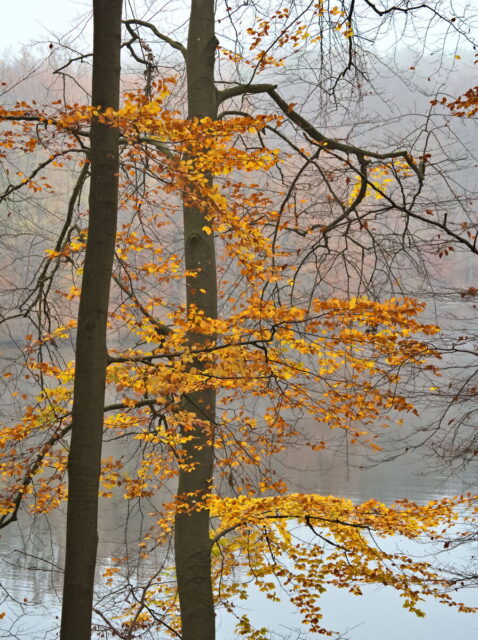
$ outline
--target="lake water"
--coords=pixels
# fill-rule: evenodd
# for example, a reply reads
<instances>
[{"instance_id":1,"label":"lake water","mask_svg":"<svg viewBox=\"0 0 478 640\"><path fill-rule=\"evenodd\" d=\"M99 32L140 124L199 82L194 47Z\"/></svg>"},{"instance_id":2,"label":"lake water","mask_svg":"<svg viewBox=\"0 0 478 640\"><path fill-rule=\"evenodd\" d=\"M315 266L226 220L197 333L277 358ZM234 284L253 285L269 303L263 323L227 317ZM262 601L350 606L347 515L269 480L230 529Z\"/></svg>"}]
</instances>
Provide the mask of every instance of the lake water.
<instances>
[{"instance_id":1,"label":"lake water","mask_svg":"<svg viewBox=\"0 0 478 640\"><path fill-rule=\"evenodd\" d=\"M39 518L34 528L26 519L1 532L0 551L2 556L1 575L0 611L7 614L0 622L0 638L18 638L22 640L37 640L57 637L61 575L58 569L62 566L64 526L62 513L54 513L47 518ZM471 469L460 479L447 477L446 473L426 473L426 462L416 455L412 458L403 457L365 470L349 467L342 456L327 453L316 454L291 453L281 464L283 474L291 479L295 490L345 496L357 502L375 498L386 503L403 497L422 502L476 488L476 481ZM344 633L343 638L354 640L427 640L476 640L478 636L478 614L459 614L448 607L429 601L425 605L426 617L421 620L403 609L399 597L389 588L367 587L360 598L333 588L322 597L321 604L324 615L324 626ZM242 606L255 624L272 628L283 638L298 640L309 637L301 627L298 615L286 601L279 605L269 602L258 590L251 589L251 598ZM105 500L101 509L101 542L99 554L99 570L109 562L123 540L124 533L117 526L113 505ZM223 613L218 614L218 640L230 640L233 636L234 623ZM476 549L462 548L447 559L458 566L468 564ZM457 598L473 606L478 605L478 591L469 589L461 591ZM425 553L423 547L415 548L409 543L406 547L399 538L393 538L386 548L392 552L397 544L409 552ZM136 515L130 518L134 529Z\"/></svg>"}]
</instances>

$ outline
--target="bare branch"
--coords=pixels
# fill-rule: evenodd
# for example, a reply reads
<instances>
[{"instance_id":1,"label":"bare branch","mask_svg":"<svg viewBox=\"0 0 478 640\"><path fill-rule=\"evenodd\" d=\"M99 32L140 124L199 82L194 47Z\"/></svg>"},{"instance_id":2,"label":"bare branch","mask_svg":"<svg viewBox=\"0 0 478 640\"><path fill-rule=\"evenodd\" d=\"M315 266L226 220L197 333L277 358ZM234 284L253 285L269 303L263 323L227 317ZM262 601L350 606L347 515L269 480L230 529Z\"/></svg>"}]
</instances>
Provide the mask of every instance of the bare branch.
<instances>
[{"instance_id":1,"label":"bare branch","mask_svg":"<svg viewBox=\"0 0 478 640\"><path fill-rule=\"evenodd\" d=\"M405 150L400 150L381 152L376 152L335 140L326 136L313 126L308 120L298 113L279 95L275 89L272 89L267 92L288 118L298 126L317 143L321 144L324 148L342 152L348 154L353 154L360 157L368 157L376 159L385 160L401 157L405 158L409 164L411 168L418 172L418 169L410 156L409 152Z\"/></svg>"},{"instance_id":2,"label":"bare branch","mask_svg":"<svg viewBox=\"0 0 478 640\"><path fill-rule=\"evenodd\" d=\"M250 94L268 93L276 89L278 85L268 84L239 84L232 87L218 91L218 105L225 101L234 97Z\"/></svg>"},{"instance_id":3,"label":"bare branch","mask_svg":"<svg viewBox=\"0 0 478 640\"><path fill-rule=\"evenodd\" d=\"M136 25L145 27L151 30L156 37L165 42L169 44L172 48L176 49L181 52L185 59L186 58L187 52L186 48L181 43L170 38L164 34L158 31L156 27L152 23L138 19L131 19L123 21L127 28L129 32L132 33L128 25Z\"/></svg>"}]
</instances>

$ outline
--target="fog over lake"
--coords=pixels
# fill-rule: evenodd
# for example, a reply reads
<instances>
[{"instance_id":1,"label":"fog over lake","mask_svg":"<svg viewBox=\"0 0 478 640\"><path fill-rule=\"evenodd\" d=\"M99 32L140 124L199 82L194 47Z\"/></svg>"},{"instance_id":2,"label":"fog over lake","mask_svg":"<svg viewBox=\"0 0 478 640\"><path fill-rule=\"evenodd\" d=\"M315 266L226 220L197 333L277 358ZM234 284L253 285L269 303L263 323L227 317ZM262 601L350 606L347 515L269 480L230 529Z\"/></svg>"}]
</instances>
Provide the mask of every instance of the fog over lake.
<instances>
[{"instance_id":1,"label":"fog over lake","mask_svg":"<svg viewBox=\"0 0 478 640\"><path fill-rule=\"evenodd\" d=\"M318 452L292 447L274 464L276 473L287 480L291 491L342 496L359 503L373 498L387 504L403 498L421 503L469 491L477 493L476 464L459 470L435 459L425 427L432 427L443 413L447 416L443 425L460 415L461 408L446 407L446 401L435 400L431 391L418 399L419 416L404 415L404 426L394 426L383 442L383 454L374 455L361 444L354 448L338 435L333 448ZM0 531L0 612L7 614L0 621L0 639L40 640L58 637L65 528L65 511L63 507L47 516L38 516L34 523L24 514L20 514L19 521ZM320 598L326 627L342 632L344 640L474 640L478 637L478 614L461 614L429 600L424 606L426 617L421 619L403 609L401 600L390 588L371 586L363 588L364 595L357 597L332 588ZM427 112L430 95L417 93L394 78L384 76L376 79L398 98L393 104L383 99L379 92L365 99L360 109L360 122L354 123L338 110L335 116L324 116L330 135L339 137L346 132L358 144L393 144L405 132L422 125ZM451 340L465 330L470 334L478 327L476 308L460 297L462 292L477 284L478 266L476 255L460 254L459 258L450 257L437 264L429 278L405 278L400 287L404 293L425 298L429 304L424 316L426 321L438 323L445 329L444 340ZM134 560L138 553L138 540L150 524L148 516L120 498L101 499L97 597L101 599L104 567L110 566L112 557L129 553ZM285 640L304 640L311 637L300 624L300 618L285 598L283 603L273 604L252 586L250 600L240 603L255 625L268 627ZM396 536L381 546L388 551L400 549L420 557L430 553L437 563L478 572L478 549L468 544L449 553L445 550L411 543ZM473 371L475 356L451 356L443 361L448 370L441 382L461 375L464 364ZM472 193L478 191L476 167L459 168L455 178ZM476 137L476 123L455 122L439 140L454 139L454 132L460 130L463 139ZM454 74L448 91L456 94L477 83L469 71ZM218 616L218 640L232 640L234 621L221 610ZM443 78L433 75L433 61L425 61L419 72L438 90ZM471 606L478 606L478 591L469 589L453 595ZM11 336L4 335L0 347L4 358L11 356ZM107 444L107 454L121 456L121 445ZM36 248L36 258L41 259L47 242L42 238ZM388 123L379 130L375 124L387 112ZM3 414L8 418L9 406L0 398ZM20 86L18 96L27 97L28 90ZM296 534L306 537L309 533L306 529L302 532L294 526ZM388 293L377 285L377 298ZM320 430L320 426L308 422L307 429ZM421 385L409 380L410 391ZM22 331L19 327L18 342L21 350ZM151 567L146 560L144 571ZM432 298L433 289L439 294ZM414 449L422 441L424 446Z\"/></svg>"}]
</instances>

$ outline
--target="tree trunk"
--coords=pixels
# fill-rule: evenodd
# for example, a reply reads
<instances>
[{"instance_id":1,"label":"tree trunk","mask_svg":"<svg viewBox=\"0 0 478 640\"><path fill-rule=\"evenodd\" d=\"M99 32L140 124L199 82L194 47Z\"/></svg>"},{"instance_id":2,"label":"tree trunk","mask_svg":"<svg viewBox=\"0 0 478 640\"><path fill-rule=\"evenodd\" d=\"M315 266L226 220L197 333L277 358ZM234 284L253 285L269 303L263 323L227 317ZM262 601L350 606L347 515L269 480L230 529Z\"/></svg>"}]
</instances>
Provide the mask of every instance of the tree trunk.
<instances>
[{"instance_id":1,"label":"tree trunk","mask_svg":"<svg viewBox=\"0 0 478 640\"><path fill-rule=\"evenodd\" d=\"M111 277L115 245L118 195L119 143L118 129L102 124L93 116L91 127L91 175L89 199L89 226L78 318L71 444L68 462L69 490L67 517L66 555L61 628L61 640L90 640L94 582L98 536L97 529L98 497L102 442L106 367L107 361L106 328ZM119 99L122 0L93 0L94 36L92 102L95 107L118 109Z\"/></svg>"},{"instance_id":2,"label":"tree trunk","mask_svg":"<svg viewBox=\"0 0 478 640\"><path fill-rule=\"evenodd\" d=\"M175 558L182 626L182 640L215 640L215 618L211 574L211 544L209 536L209 513L207 509L194 510L195 501L201 502L203 495L210 493L213 469L213 449L212 442L215 417L215 390L208 390L193 394L184 399L184 408L196 414L199 420L209 422L210 428L206 429L199 423L191 430L183 434L193 437L185 447L189 463L196 465L192 471L179 470L178 497L190 504L190 512L177 513L175 524ZM188 117L204 117L217 118L217 98L214 80L214 62L217 43L214 32L214 0L192 0L188 36L187 59ZM195 208L184 206L184 219L185 266L187 270L197 272L197 277L187 279L187 306L193 304L209 317L217 318L217 294L214 238L204 232L203 228L207 223L203 212ZM188 336L190 344L204 344L204 337L192 334ZM200 362L193 365L199 368Z\"/></svg>"}]
</instances>

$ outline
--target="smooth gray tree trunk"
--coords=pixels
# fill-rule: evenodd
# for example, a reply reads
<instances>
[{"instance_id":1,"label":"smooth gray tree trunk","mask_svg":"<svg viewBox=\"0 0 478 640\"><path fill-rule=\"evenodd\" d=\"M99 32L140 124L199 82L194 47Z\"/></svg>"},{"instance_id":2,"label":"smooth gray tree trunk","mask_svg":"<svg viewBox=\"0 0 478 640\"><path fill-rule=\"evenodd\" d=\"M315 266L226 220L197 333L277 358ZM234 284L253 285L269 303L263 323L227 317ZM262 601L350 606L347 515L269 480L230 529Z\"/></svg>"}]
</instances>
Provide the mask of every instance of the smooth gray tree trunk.
<instances>
[{"instance_id":1,"label":"smooth gray tree trunk","mask_svg":"<svg viewBox=\"0 0 478 640\"><path fill-rule=\"evenodd\" d=\"M213 439L215 419L215 390L207 390L189 396L182 401L185 409L196 414L203 424L197 424L192 431L184 432L193 438L185 447L189 462L196 464L193 471L179 470L178 496L189 501L191 509L189 513L177 513L175 525L175 557L182 626L182 640L215 640L215 617L211 573L211 543L209 535L209 510L194 510L194 503L210 492L213 469ZM217 43L214 31L214 0L192 0L191 5L186 62L187 66L188 118L203 117L217 118L217 94L214 81L214 66ZM213 235L207 235L202 229L207 223L203 212L195 208L184 206L184 219L185 266L187 270L197 272L197 277L187 279L187 306L193 304L211 318L217 318L217 296L215 251ZM204 344L204 336L189 334L189 344ZM195 498L184 498L194 492ZM204 420L211 426L205 429Z\"/></svg>"},{"instance_id":2,"label":"smooth gray tree trunk","mask_svg":"<svg viewBox=\"0 0 478 640\"><path fill-rule=\"evenodd\" d=\"M111 278L115 244L118 196L119 130L98 122L94 117L91 126L91 174L89 200L89 225L78 319L71 444L68 462L69 492L68 499L66 553L61 630L61 640L90 640L96 558L98 537L97 528L98 497L102 442L106 367L107 363L106 330ZM121 31L122 0L93 0L94 34L92 104L96 107L117 109L119 104Z\"/></svg>"}]
</instances>

